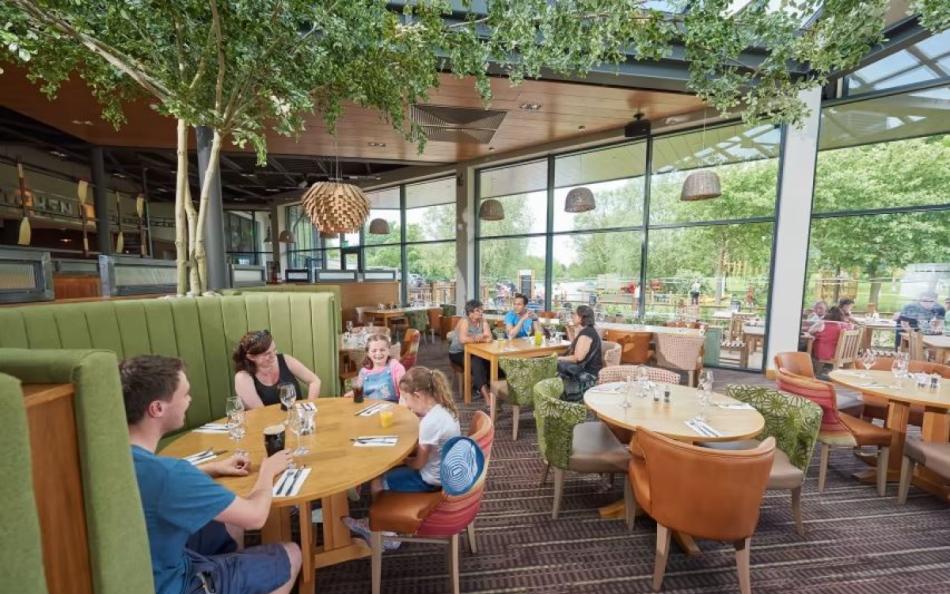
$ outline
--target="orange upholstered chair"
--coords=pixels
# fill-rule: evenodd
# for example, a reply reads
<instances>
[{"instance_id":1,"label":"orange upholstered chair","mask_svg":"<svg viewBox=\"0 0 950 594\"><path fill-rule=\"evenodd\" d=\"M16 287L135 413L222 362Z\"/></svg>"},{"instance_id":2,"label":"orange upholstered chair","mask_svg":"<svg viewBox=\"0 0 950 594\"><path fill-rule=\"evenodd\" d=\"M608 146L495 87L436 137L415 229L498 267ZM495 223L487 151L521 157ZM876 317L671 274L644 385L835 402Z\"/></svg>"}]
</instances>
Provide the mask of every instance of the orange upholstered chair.
<instances>
[{"instance_id":1,"label":"orange upholstered chair","mask_svg":"<svg viewBox=\"0 0 950 594\"><path fill-rule=\"evenodd\" d=\"M774 355L774 361L776 368L785 372L811 378L816 378L813 365L811 357L808 353L800 352L781 352Z\"/></svg>"},{"instance_id":2,"label":"orange upholstered chair","mask_svg":"<svg viewBox=\"0 0 950 594\"><path fill-rule=\"evenodd\" d=\"M474 554L477 550L474 521L479 510L484 492L494 436L494 427L489 416L478 410L473 416L468 436L478 444L484 456L484 466L473 486L461 495L450 495L442 491L418 493L383 491L379 494L370 508L372 590L373 594L379 594L381 590L382 546L382 531L391 531L400 534L394 537L387 536L387 540L396 540L448 545L450 549L450 576L453 594L459 594L459 535L467 530L470 551Z\"/></svg>"},{"instance_id":3,"label":"orange upholstered chair","mask_svg":"<svg viewBox=\"0 0 950 594\"><path fill-rule=\"evenodd\" d=\"M430 344L434 342L436 333L441 331L441 326L442 314L440 309L435 308L431 308L427 311L430 340Z\"/></svg>"},{"instance_id":4,"label":"orange upholstered chair","mask_svg":"<svg viewBox=\"0 0 950 594\"><path fill-rule=\"evenodd\" d=\"M621 364L648 364L654 356L654 352L651 348L652 333L648 332L637 332L620 334L607 330L607 338L621 344Z\"/></svg>"},{"instance_id":5,"label":"orange upholstered chair","mask_svg":"<svg viewBox=\"0 0 950 594\"><path fill-rule=\"evenodd\" d=\"M657 522L656 557L652 587L656 592L661 588L669 553L671 532L675 531L706 539L732 542L735 547L740 590L743 594L750 594L750 542L758 521L760 508L775 454L775 439L771 436L753 449L728 451L703 448L670 439L639 427L631 447L632 454L628 475L638 505Z\"/></svg>"},{"instance_id":6,"label":"orange upholstered chair","mask_svg":"<svg viewBox=\"0 0 950 594\"><path fill-rule=\"evenodd\" d=\"M400 355L400 362L407 371L409 369L415 365L421 341L421 335L420 331L414 328L409 328L405 330L403 337L402 348Z\"/></svg>"},{"instance_id":7,"label":"orange upholstered chair","mask_svg":"<svg viewBox=\"0 0 950 594\"><path fill-rule=\"evenodd\" d=\"M779 371L776 379L777 385L780 390L807 398L820 406L823 413L821 429L818 436L818 441L821 445L818 490L822 493L825 485L830 447L845 447L858 448L864 446L878 447L877 466L877 491L880 496L884 496L887 476L889 448L891 437L891 431L840 411L837 406L835 388L831 383Z\"/></svg>"}]
</instances>

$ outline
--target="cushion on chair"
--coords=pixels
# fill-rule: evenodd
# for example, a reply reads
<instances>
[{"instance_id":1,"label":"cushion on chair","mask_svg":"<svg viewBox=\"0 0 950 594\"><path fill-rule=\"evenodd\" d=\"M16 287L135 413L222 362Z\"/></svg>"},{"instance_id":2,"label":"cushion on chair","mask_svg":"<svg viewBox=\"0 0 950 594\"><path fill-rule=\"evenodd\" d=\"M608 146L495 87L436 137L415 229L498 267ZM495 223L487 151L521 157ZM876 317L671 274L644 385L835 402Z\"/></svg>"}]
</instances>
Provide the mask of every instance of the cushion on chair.
<instances>
[{"instance_id":1,"label":"cushion on chair","mask_svg":"<svg viewBox=\"0 0 950 594\"><path fill-rule=\"evenodd\" d=\"M946 478L950 478L950 443L927 442L916 439L907 439L904 446L904 455Z\"/></svg>"},{"instance_id":2,"label":"cushion on chair","mask_svg":"<svg viewBox=\"0 0 950 594\"><path fill-rule=\"evenodd\" d=\"M840 413L840 421L850 430L859 446L889 446L891 441L891 431L845 413Z\"/></svg>"},{"instance_id":3,"label":"cushion on chair","mask_svg":"<svg viewBox=\"0 0 950 594\"><path fill-rule=\"evenodd\" d=\"M772 467L766 489L793 489L801 486L804 481L805 476L803 471L791 463L787 455L780 450L776 449ZM758 440L751 439L727 442L705 442L698 445L712 449L729 450L740 450L753 449L762 443Z\"/></svg>"},{"instance_id":4,"label":"cushion on chair","mask_svg":"<svg viewBox=\"0 0 950 594\"><path fill-rule=\"evenodd\" d=\"M405 492L383 491L377 497L370 508L370 528L374 531L391 531L404 534L414 534L427 516L439 505L443 498L443 493L439 491L426 493L411 493Z\"/></svg>"},{"instance_id":5,"label":"cushion on chair","mask_svg":"<svg viewBox=\"0 0 950 594\"><path fill-rule=\"evenodd\" d=\"M840 412L844 412L855 417L860 417L862 414L864 403L861 396L852 394L839 392L837 395L836 402L837 408Z\"/></svg>"},{"instance_id":6,"label":"cushion on chair","mask_svg":"<svg viewBox=\"0 0 950 594\"><path fill-rule=\"evenodd\" d=\"M567 470L590 473L609 472L626 473L629 462L630 455L627 449L615 436L604 423L597 421L581 423L573 427L573 446Z\"/></svg>"}]
</instances>

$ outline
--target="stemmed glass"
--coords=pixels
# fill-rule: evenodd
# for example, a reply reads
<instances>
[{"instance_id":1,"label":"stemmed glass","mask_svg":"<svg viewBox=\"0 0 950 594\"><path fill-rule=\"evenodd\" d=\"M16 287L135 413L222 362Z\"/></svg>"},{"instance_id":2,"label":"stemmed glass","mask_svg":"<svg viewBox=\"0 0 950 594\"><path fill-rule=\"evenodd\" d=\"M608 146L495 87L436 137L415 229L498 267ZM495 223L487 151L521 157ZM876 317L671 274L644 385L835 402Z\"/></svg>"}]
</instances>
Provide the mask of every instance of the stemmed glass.
<instances>
[{"instance_id":1,"label":"stemmed glass","mask_svg":"<svg viewBox=\"0 0 950 594\"><path fill-rule=\"evenodd\" d=\"M711 369L704 369L699 373L698 383L701 390L699 396L701 407L701 411L699 416L699 420L706 423L706 410L711 401L713 383L714 381L714 375Z\"/></svg>"},{"instance_id":2,"label":"stemmed glass","mask_svg":"<svg viewBox=\"0 0 950 594\"><path fill-rule=\"evenodd\" d=\"M873 350L869 349L865 349L864 353L863 353L861 358L861 362L866 372L870 370L870 368L874 366L877 360L877 357ZM863 374L863 377L870 377L868 373Z\"/></svg>"},{"instance_id":3,"label":"stemmed glass","mask_svg":"<svg viewBox=\"0 0 950 594\"><path fill-rule=\"evenodd\" d=\"M625 377L625 384L623 390L623 399L621 403L621 406L625 411L630 408L631 404L629 398L630 400L630 395L633 390L633 374L627 374Z\"/></svg>"},{"instance_id":4,"label":"stemmed glass","mask_svg":"<svg viewBox=\"0 0 950 594\"><path fill-rule=\"evenodd\" d=\"M247 455L246 451L239 447L241 441L246 435L246 411L242 408L231 410L228 414L227 428L229 437L235 444L234 454L242 457Z\"/></svg>"},{"instance_id":5,"label":"stemmed glass","mask_svg":"<svg viewBox=\"0 0 950 594\"><path fill-rule=\"evenodd\" d=\"M290 414L297 396L295 386L289 383L281 383L278 387L278 392L280 401L288 412L287 422L289 425L290 419Z\"/></svg>"},{"instance_id":6,"label":"stemmed glass","mask_svg":"<svg viewBox=\"0 0 950 594\"><path fill-rule=\"evenodd\" d=\"M288 427L292 433L296 436L296 447L291 453L293 457L306 455L310 451L301 445L301 436L306 430L307 423L306 412L299 407L295 406L289 410L289 422Z\"/></svg>"}]
</instances>

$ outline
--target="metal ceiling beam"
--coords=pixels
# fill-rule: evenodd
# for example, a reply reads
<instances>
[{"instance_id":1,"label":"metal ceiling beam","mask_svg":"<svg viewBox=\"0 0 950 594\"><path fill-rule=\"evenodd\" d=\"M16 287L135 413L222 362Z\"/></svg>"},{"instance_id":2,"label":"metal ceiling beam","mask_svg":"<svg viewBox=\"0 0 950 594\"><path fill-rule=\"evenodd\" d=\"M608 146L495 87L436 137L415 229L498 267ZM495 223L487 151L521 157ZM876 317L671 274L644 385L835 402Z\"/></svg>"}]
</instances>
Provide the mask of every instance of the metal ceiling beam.
<instances>
[{"instance_id":1,"label":"metal ceiling beam","mask_svg":"<svg viewBox=\"0 0 950 594\"><path fill-rule=\"evenodd\" d=\"M230 169L231 171L235 171L239 172L244 170L242 167L231 159L222 153L219 157L220 162Z\"/></svg>"},{"instance_id":2,"label":"metal ceiling beam","mask_svg":"<svg viewBox=\"0 0 950 594\"><path fill-rule=\"evenodd\" d=\"M276 157L268 156L268 164L272 167L278 172L284 175L287 180L295 186L298 182L298 180L291 176L287 169L282 165Z\"/></svg>"},{"instance_id":3,"label":"metal ceiling beam","mask_svg":"<svg viewBox=\"0 0 950 594\"><path fill-rule=\"evenodd\" d=\"M920 24L918 17L914 15L897 22L884 30L886 41L871 48L869 52L863 57L855 67L834 73L832 77L840 77L878 61L929 37L933 34Z\"/></svg>"}]
</instances>

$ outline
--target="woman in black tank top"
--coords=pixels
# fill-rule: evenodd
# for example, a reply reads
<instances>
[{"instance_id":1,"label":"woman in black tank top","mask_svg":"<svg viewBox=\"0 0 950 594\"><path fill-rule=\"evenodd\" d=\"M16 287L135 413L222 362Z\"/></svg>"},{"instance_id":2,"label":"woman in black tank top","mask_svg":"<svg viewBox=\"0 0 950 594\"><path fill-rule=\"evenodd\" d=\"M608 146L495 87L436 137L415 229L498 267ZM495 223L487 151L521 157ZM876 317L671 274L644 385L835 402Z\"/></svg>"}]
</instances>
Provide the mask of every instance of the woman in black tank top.
<instances>
[{"instance_id":1,"label":"woman in black tank top","mask_svg":"<svg viewBox=\"0 0 950 594\"><path fill-rule=\"evenodd\" d=\"M268 330L246 333L239 343L233 355L236 370L234 387L236 393L248 409L280 403L278 387L282 384L289 384L293 386L298 399L304 397L314 400L319 394L321 381L313 372L292 356L278 353L272 336ZM301 389L301 381L307 386L306 393Z\"/></svg>"}]
</instances>

